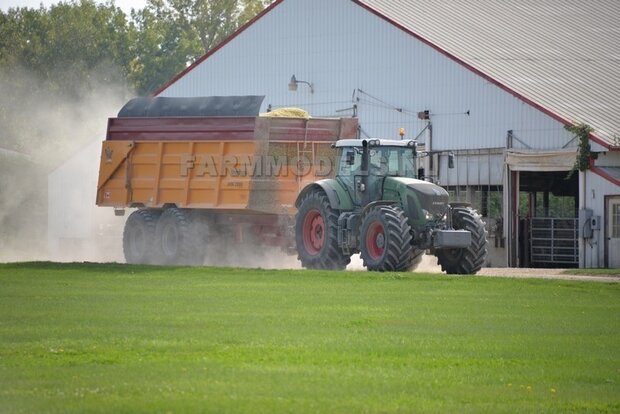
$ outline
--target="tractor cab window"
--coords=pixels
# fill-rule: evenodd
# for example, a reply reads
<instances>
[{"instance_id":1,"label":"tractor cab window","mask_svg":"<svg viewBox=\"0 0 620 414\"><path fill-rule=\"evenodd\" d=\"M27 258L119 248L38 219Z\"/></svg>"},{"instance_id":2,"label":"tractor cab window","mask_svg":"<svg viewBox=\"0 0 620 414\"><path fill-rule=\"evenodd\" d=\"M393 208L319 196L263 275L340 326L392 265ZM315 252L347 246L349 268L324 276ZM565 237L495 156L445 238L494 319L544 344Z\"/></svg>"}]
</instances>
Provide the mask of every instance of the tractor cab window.
<instances>
[{"instance_id":1,"label":"tractor cab window","mask_svg":"<svg viewBox=\"0 0 620 414\"><path fill-rule=\"evenodd\" d=\"M339 161L338 166L338 170L337 175L342 177L346 177L354 175L361 170L361 148L348 147L350 148L343 148L341 152Z\"/></svg>"},{"instance_id":2,"label":"tractor cab window","mask_svg":"<svg viewBox=\"0 0 620 414\"><path fill-rule=\"evenodd\" d=\"M416 178L415 159L412 150L408 148L398 147L379 147L370 149L369 172L372 174L384 176L395 176Z\"/></svg>"},{"instance_id":3,"label":"tractor cab window","mask_svg":"<svg viewBox=\"0 0 620 414\"><path fill-rule=\"evenodd\" d=\"M343 181L345 187L352 190L354 187L355 176L360 174L361 168L361 160L362 156L361 152L361 148L349 147L342 148L338 162L337 176Z\"/></svg>"},{"instance_id":4,"label":"tractor cab window","mask_svg":"<svg viewBox=\"0 0 620 414\"><path fill-rule=\"evenodd\" d=\"M377 147L369 149L369 171L370 175L381 176L396 176L416 178L416 165L415 158L411 149L403 147ZM359 174L361 167L362 149L358 147L350 147L346 148L342 148L339 160L337 175L343 178L350 178Z\"/></svg>"}]
</instances>

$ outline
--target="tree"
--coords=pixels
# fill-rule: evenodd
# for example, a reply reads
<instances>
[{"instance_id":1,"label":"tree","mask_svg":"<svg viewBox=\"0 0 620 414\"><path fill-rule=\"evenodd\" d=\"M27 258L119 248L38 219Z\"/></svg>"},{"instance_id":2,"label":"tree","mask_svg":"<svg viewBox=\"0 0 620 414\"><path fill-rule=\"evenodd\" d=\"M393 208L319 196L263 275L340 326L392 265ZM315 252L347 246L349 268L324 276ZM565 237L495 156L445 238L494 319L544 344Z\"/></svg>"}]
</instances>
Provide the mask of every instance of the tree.
<instances>
[{"instance_id":1,"label":"tree","mask_svg":"<svg viewBox=\"0 0 620 414\"><path fill-rule=\"evenodd\" d=\"M83 0L78 3L61 3L46 9L11 8L5 13L0 13L0 126L3 132L0 138L0 146L41 156L47 162L53 162L53 153L48 152L51 142L55 143L56 148L68 148L63 144L72 140L78 147L82 142L69 128L70 120L61 118L68 113L63 111L68 106L79 107L81 100L101 91L117 90L119 95L127 94L126 82L134 34L134 30L123 11L112 4L98 5L92 0ZM60 128L51 128L52 123Z\"/></svg>"},{"instance_id":2,"label":"tree","mask_svg":"<svg viewBox=\"0 0 620 414\"><path fill-rule=\"evenodd\" d=\"M131 56L131 45L133 41L133 29L123 11L112 4L98 5L92 0L82 0L78 3L60 3L47 9L14 8L0 15L0 65L4 71L13 74L26 70L42 81L47 88L76 96L93 82L119 83L125 81Z\"/></svg>"},{"instance_id":3,"label":"tree","mask_svg":"<svg viewBox=\"0 0 620 414\"><path fill-rule=\"evenodd\" d=\"M145 8L136 12L132 16L137 27L138 37L136 44L135 58L131 64L131 78L139 94L151 93L226 38L244 23L263 9L268 2L261 0L149 0Z\"/></svg>"}]
</instances>

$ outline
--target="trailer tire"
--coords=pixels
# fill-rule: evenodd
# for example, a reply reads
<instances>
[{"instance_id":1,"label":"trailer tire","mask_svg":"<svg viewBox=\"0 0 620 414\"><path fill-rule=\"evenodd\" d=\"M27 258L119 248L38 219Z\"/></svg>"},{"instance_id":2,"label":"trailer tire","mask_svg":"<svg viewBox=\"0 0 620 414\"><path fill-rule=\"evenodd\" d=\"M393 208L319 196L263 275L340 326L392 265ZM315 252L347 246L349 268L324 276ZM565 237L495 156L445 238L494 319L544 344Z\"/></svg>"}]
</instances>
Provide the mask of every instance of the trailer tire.
<instances>
[{"instance_id":1,"label":"trailer tire","mask_svg":"<svg viewBox=\"0 0 620 414\"><path fill-rule=\"evenodd\" d=\"M126 221L123 233L123 252L127 263L132 264L156 264L157 258L155 239L157 221L161 213L159 211L150 209L142 209L133 212Z\"/></svg>"},{"instance_id":2,"label":"trailer tire","mask_svg":"<svg viewBox=\"0 0 620 414\"><path fill-rule=\"evenodd\" d=\"M338 214L332 209L327 196L322 190L312 190L306 194L299 204L299 209L296 217L295 236L298 258L304 268L340 270L344 269L350 261L350 256L343 254L338 244L337 232L338 228Z\"/></svg>"},{"instance_id":3,"label":"trailer tire","mask_svg":"<svg viewBox=\"0 0 620 414\"><path fill-rule=\"evenodd\" d=\"M453 208L452 217L453 227L458 230L467 230L471 232L472 243L468 248L446 249L441 249L436 251L436 255L438 259L438 263L447 274L474 274L478 272L484 264L487 254L487 243L485 227L480 215L476 211L469 207Z\"/></svg>"},{"instance_id":4,"label":"trailer tire","mask_svg":"<svg viewBox=\"0 0 620 414\"><path fill-rule=\"evenodd\" d=\"M203 227L199 222L200 218L189 210L174 208L168 208L162 214L157 224L155 237L157 245L157 249L160 259L160 263L170 265L203 265L206 252Z\"/></svg>"},{"instance_id":5,"label":"trailer tire","mask_svg":"<svg viewBox=\"0 0 620 414\"><path fill-rule=\"evenodd\" d=\"M413 267L416 259L421 259L421 255L415 256L412 244L411 228L402 209L396 206L381 206L374 208L367 213L363 220L360 235L360 251L364 266L371 271L408 271Z\"/></svg>"}]
</instances>

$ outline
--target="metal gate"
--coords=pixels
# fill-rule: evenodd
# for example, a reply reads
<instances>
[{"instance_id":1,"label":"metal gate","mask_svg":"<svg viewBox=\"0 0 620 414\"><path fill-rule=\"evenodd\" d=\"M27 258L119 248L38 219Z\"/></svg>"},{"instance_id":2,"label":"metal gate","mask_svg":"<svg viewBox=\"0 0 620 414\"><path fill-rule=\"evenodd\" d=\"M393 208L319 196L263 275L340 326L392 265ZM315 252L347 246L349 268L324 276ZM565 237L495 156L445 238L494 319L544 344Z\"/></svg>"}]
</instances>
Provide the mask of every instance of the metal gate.
<instances>
[{"instance_id":1,"label":"metal gate","mask_svg":"<svg viewBox=\"0 0 620 414\"><path fill-rule=\"evenodd\" d=\"M572 266L578 266L579 261L578 248L578 220L574 218L553 218L533 217L530 222L530 261L533 266L547 267Z\"/></svg>"}]
</instances>

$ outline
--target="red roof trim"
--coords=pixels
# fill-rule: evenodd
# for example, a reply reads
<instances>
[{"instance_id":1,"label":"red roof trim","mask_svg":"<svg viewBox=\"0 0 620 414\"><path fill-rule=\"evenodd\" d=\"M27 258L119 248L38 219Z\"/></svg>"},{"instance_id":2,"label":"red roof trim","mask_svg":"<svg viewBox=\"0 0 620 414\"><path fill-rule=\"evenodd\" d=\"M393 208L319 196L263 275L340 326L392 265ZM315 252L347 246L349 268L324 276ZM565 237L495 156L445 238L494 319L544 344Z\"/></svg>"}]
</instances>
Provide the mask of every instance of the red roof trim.
<instances>
[{"instance_id":1,"label":"red roof trim","mask_svg":"<svg viewBox=\"0 0 620 414\"><path fill-rule=\"evenodd\" d=\"M620 180L617 178L609 174L603 169L594 165L591 162L590 169L591 171L596 174L600 176L614 184L618 186L620 186Z\"/></svg>"},{"instance_id":2,"label":"red roof trim","mask_svg":"<svg viewBox=\"0 0 620 414\"><path fill-rule=\"evenodd\" d=\"M201 63L229 43L240 34L279 4L285 0L276 0L262 11L243 25L232 34L193 63L166 83L151 95L157 96L170 86L195 68Z\"/></svg>"},{"instance_id":3,"label":"red roof trim","mask_svg":"<svg viewBox=\"0 0 620 414\"><path fill-rule=\"evenodd\" d=\"M403 31L434 49L449 58L502 89L533 107L550 116L565 125L572 125L575 123L567 119L523 95L500 82L467 63L461 59L416 33L407 28L401 24L393 20L374 8L360 0L351 0L353 2ZM609 149L609 144L591 132L590 139Z\"/></svg>"}]
</instances>

